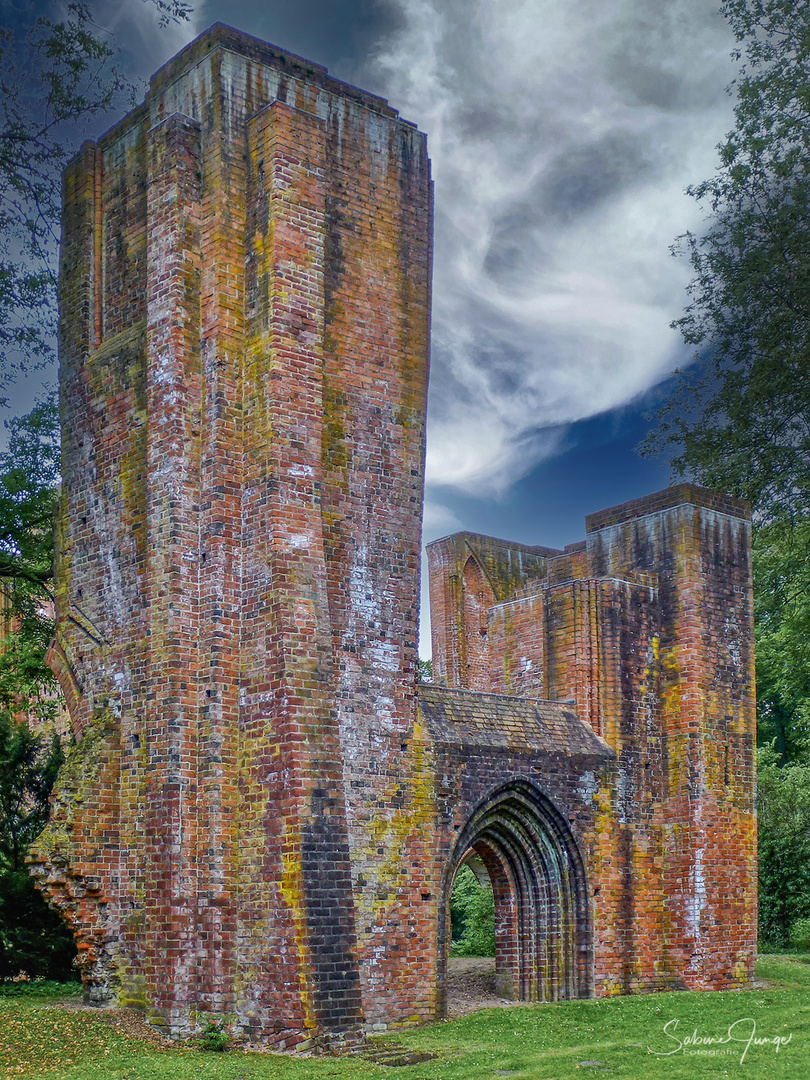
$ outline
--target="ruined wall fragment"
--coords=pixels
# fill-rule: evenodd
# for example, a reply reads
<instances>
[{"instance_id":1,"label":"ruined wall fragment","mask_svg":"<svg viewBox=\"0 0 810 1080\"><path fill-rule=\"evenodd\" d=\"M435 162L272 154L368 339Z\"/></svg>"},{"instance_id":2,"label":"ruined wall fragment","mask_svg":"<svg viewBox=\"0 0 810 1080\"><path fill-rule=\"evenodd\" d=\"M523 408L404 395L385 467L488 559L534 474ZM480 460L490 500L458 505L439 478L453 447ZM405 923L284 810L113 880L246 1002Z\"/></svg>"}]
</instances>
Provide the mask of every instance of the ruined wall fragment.
<instances>
[{"instance_id":1,"label":"ruined wall fragment","mask_svg":"<svg viewBox=\"0 0 810 1080\"><path fill-rule=\"evenodd\" d=\"M555 552L462 533L429 544L435 673L444 685L487 693L541 699L570 707L617 755L612 771L584 778L573 757L553 770L575 786L591 816L576 836L584 852L593 906L594 992L609 993L675 986L704 989L746 985L752 977L756 943L756 855L754 803L754 680L749 508L744 503L686 484L589 516L586 540ZM524 761L518 773L548 794L554 786L547 764L538 757Z\"/></svg>"}]
</instances>

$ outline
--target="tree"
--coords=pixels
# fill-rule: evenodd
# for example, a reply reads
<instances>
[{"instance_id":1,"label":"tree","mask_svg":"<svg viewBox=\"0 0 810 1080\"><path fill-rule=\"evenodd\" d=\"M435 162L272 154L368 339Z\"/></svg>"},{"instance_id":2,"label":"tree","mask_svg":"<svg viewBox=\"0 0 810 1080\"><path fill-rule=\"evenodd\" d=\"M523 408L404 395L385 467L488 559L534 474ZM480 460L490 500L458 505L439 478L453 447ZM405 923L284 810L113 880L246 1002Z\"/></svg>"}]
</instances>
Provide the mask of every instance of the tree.
<instances>
[{"instance_id":1,"label":"tree","mask_svg":"<svg viewBox=\"0 0 810 1080\"><path fill-rule=\"evenodd\" d=\"M450 906L452 937L452 956L495 956L494 917L494 895L492 887L482 886L469 866L461 866L456 876L451 895Z\"/></svg>"},{"instance_id":2,"label":"tree","mask_svg":"<svg viewBox=\"0 0 810 1080\"><path fill-rule=\"evenodd\" d=\"M0 578L20 581L37 590L52 577L53 545L53 521L60 475L60 437L58 409L52 396L39 401L29 415L13 418L7 425L9 436L6 449L0 453Z\"/></svg>"},{"instance_id":3,"label":"tree","mask_svg":"<svg viewBox=\"0 0 810 1080\"><path fill-rule=\"evenodd\" d=\"M674 470L752 501L758 524L804 518L810 511L810 260L810 6L790 0L727 0L722 8L739 42L737 57L743 61L736 87L735 127L720 147L720 164L714 176L689 190L711 213L705 232L681 237L674 251L688 254L694 273L685 314L677 323L687 343L696 347L698 364L688 373L679 373L676 391L659 413L660 424L645 443L645 452L673 451Z\"/></svg>"},{"instance_id":4,"label":"tree","mask_svg":"<svg viewBox=\"0 0 810 1080\"><path fill-rule=\"evenodd\" d=\"M781 763L810 760L810 559L810 522L798 521L790 524L779 522L755 528L753 558L758 718L758 741L761 746L773 745Z\"/></svg>"},{"instance_id":5,"label":"tree","mask_svg":"<svg viewBox=\"0 0 810 1080\"><path fill-rule=\"evenodd\" d=\"M48 799L63 756L60 740L55 732L49 737L34 734L25 719L15 718L16 700L4 698L0 701L0 978L12 977L23 971L30 977L44 977L63 980L76 977L71 965L76 951L71 935L56 914L48 909L35 887L25 865L25 856L29 846L42 830L48 818Z\"/></svg>"},{"instance_id":6,"label":"tree","mask_svg":"<svg viewBox=\"0 0 810 1080\"><path fill-rule=\"evenodd\" d=\"M810 917L810 766L794 765L782 766L772 750L766 748L758 752L758 822L759 844L759 916L760 936L765 944L775 948L783 947L790 941L792 928Z\"/></svg>"},{"instance_id":7,"label":"tree","mask_svg":"<svg viewBox=\"0 0 810 1080\"><path fill-rule=\"evenodd\" d=\"M8 423L9 437L6 449L0 455L0 587L3 591L4 622L0 631L0 706L15 715L27 715L40 726L54 720L58 690L53 676L45 662L45 654L54 630L50 585L53 572L53 517L58 495L59 471L59 419L54 400L45 398L27 416L15 418Z\"/></svg>"},{"instance_id":8,"label":"tree","mask_svg":"<svg viewBox=\"0 0 810 1080\"><path fill-rule=\"evenodd\" d=\"M59 477L58 415L52 399L39 403L30 415L10 420L8 446L0 456L0 586L3 590L4 605L0 627L0 977L14 976L24 970L28 975L62 979L76 977L71 965L76 951L70 933L38 893L25 865L25 854L47 821L51 789L63 757L61 742L53 724L58 706L58 686L44 659L54 629L49 587L53 558L53 514Z\"/></svg>"},{"instance_id":9,"label":"tree","mask_svg":"<svg viewBox=\"0 0 810 1080\"><path fill-rule=\"evenodd\" d=\"M104 32L94 24L90 5L80 2L67 3L64 18L58 21L33 16L30 5L13 28L0 28L0 387L6 386L17 373L52 360L56 310L56 256L59 234L61 171L77 145L77 129L134 94L134 88L111 62L116 52ZM182 0L148 0L157 6L164 21L187 18L192 8Z\"/></svg>"}]
</instances>

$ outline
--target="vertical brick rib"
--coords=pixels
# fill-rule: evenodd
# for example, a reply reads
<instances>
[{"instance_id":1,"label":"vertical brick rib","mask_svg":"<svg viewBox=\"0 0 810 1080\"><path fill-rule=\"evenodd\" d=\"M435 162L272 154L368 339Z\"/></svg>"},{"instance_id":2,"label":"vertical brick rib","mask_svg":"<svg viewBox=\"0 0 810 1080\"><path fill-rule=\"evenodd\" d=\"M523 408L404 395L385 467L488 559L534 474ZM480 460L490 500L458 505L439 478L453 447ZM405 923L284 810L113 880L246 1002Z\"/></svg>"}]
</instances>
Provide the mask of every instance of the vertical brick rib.
<instances>
[{"instance_id":1,"label":"vertical brick rib","mask_svg":"<svg viewBox=\"0 0 810 1080\"><path fill-rule=\"evenodd\" d=\"M242 358L244 343L245 150L243 125L232 131L228 108L241 101L245 90L238 80L231 85L220 50L211 55L203 138L202 185L201 361L203 381L202 390L200 468L200 639L204 644L200 673L200 709L197 806L200 847L198 890L199 1007L218 1016L235 1010L237 870L240 857L240 809L237 802L238 736L241 610Z\"/></svg>"},{"instance_id":2,"label":"vertical brick rib","mask_svg":"<svg viewBox=\"0 0 810 1080\"><path fill-rule=\"evenodd\" d=\"M95 151L94 174L94 187L95 213L93 234L94 238L93 282L94 304L94 323L93 348L97 350L103 339L103 215L102 200L103 178L103 153L99 147Z\"/></svg>"},{"instance_id":3,"label":"vertical brick rib","mask_svg":"<svg viewBox=\"0 0 810 1080\"><path fill-rule=\"evenodd\" d=\"M145 704L144 733L147 759L146 810L145 914L153 929L147 942L146 976L154 987L154 1003L170 1024L182 1024L196 999L196 873L197 869L196 798L199 648L197 558L199 544L198 497L200 400L199 319L200 226L199 222L200 152L198 123L176 114L152 130L149 135L147 272L148 288L147 352L148 362L148 408L147 462L150 478L147 513L152 595L149 610L149 692Z\"/></svg>"},{"instance_id":4,"label":"vertical brick rib","mask_svg":"<svg viewBox=\"0 0 810 1080\"><path fill-rule=\"evenodd\" d=\"M335 685L321 512L323 412L324 125L320 120L276 102L251 119L248 129L252 187L248 285L249 297L245 381L245 630L243 646L243 752L253 767L243 775L241 793L252 878L240 882L243 938L254 956L242 958L255 966L253 990L292 1028L349 1029L360 1020L346 824L334 699Z\"/></svg>"},{"instance_id":5,"label":"vertical brick rib","mask_svg":"<svg viewBox=\"0 0 810 1080\"><path fill-rule=\"evenodd\" d=\"M435 999L437 877L431 858L435 817L434 797L415 730L416 652L425 405L429 340L431 193L424 139L419 133L371 111L360 116L346 100L334 102L329 118L329 257L326 268L326 330L324 342L324 398L330 425L324 443L324 504L330 613L338 672L336 702L339 718L365 1020L386 1023L393 1015L430 1017Z\"/></svg>"}]
</instances>

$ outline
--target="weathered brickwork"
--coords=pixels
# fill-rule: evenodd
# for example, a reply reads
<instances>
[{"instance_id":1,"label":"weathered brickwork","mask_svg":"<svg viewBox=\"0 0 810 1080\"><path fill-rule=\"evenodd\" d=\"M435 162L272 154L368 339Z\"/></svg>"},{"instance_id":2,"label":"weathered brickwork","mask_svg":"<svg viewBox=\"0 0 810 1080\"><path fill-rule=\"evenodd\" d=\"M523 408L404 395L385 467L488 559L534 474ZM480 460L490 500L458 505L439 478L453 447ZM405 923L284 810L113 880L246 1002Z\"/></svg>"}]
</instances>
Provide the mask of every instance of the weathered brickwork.
<instances>
[{"instance_id":1,"label":"weathered brickwork","mask_svg":"<svg viewBox=\"0 0 810 1080\"><path fill-rule=\"evenodd\" d=\"M514 696L562 702L609 751L602 762L584 764L573 750L551 767L545 758L553 740L540 740L536 752L523 734L508 740L510 757L494 766L492 752L474 758L478 735L471 734L446 765L445 789L458 831L481 800L511 776L529 779L563 814L570 826L569 851L579 853L588 882L591 922L580 926L593 959L593 990L598 994L670 987L706 989L745 985L752 977L756 943L756 856L754 802L754 693L749 511L744 503L685 484L587 518L587 540L557 552L464 533L429 544L434 673L441 685L497 694L497 709L516 708ZM571 980L563 977L545 989L546 996L571 996ZM559 905L549 924L569 917ZM458 832L451 831L444 842L450 852ZM455 724L464 715L462 705L454 705Z\"/></svg>"},{"instance_id":2,"label":"weathered brickwork","mask_svg":"<svg viewBox=\"0 0 810 1080\"><path fill-rule=\"evenodd\" d=\"M383 101L330 78L324 70L220 25L205 34L154 76L145 103L95 144L86 144L66 173L62 278L61 387L64 431L64 493L59 525L58 634L50 658L66 690L77 745L56 795L52 824L38 847L40 883L75 928L89 996L141 1007L175 1032L193 1030L201 1013L236 1016L236 1028L254 1044L286 1046L355 1034L362 1024L424 1018L435 1013L435 929L431 940L422 869L434 835L419 762L409 750L414 730L417 609L428 346L432 195L424 137Z\"/></svg>"},{"instance_id":3,"label":"weathered brickwork","mask_svg":"<svg viewBox=\"0 0 810 1080\"><path fill-rule=\"evenodd\" d=\"M225 1017L248 1045L284 1048L341 1044L373 1031L442 1015L448 935L447 903L456 871L470 857L489 871L496 897L499 986L515 998L555 999L669 986L733 986L748 980L753 962L754 883L750 568L745 507L686 486L589 518L587 541L560 552L463 534L430 545L435 670L445 685L416 686L416 645L430 299L431 188L424 136L380 99L332 79L323 69L226 27L214 26L155 75L145 102L95 144L87 143L65 173L60 335L64 482L57 532L57 633L49 658L64 691L76 740L56 787L51 822L32 856L38 884L75 930L87 997L137 1007L175 1034L193 1033L208 1017Z\"/></svg>"}]
</instances>

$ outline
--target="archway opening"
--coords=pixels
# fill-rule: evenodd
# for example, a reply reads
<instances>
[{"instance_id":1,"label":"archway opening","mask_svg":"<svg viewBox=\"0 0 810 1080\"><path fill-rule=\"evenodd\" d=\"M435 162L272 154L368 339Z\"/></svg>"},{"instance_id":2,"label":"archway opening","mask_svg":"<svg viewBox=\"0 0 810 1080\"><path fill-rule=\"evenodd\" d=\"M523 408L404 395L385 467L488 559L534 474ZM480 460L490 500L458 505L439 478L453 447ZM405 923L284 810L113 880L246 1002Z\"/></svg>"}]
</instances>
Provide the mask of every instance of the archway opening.
<instances>
[{"instance_id":1,"label":"archway opening","mask_svg":"<svg viewBox=\"0 0 810 1080\"><path fill-rule=\"evenodd\" d=\"M499 996L527 1001L551 1001L587 997L592 993L592 950L587 885L583 861L567 821L532 783L517 779L492 794L479 805L461 831L448 869L444 927L440 926L439 972L441 997L445 998L447 957L452 947L450 900L461 867L482 868L491 883L494 920L495 986Z\"/></svg>"},{"instance_id":2,"label":"archway opening","mask_svg":"<svg viewBox=\"0 0 810 1080\"><path fill-rule=\"evenodd\" d=\"M471 850L459 867L454 880L450 897L451 940L450 953L451 957L471 957L482 958L495 956L495 926L494 891L488 872L480 858Z\"/></svg>"}]
</instances>

